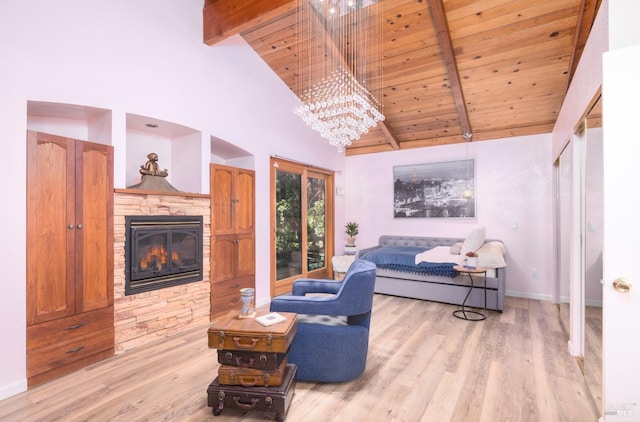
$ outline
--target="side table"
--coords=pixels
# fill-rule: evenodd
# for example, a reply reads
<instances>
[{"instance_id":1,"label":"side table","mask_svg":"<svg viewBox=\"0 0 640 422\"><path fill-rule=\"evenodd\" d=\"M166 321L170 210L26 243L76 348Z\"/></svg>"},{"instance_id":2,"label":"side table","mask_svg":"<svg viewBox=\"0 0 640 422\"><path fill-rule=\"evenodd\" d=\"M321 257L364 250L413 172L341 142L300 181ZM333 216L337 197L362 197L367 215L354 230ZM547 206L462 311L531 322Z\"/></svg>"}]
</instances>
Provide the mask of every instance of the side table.
<instances>
[{"instance_id":1,"label":"side table","mask_svg":"<svg viewBox=\"0 0 640 422\"><path fill-rule=\"evenodd\" d=\"M457 265L452 268L462 274L467 274L470 281L469 291L465 297L461 309L453 311L455 317L469 321L481 321L486 319L487 313L487 304L486 273L487 271L485 267L469 268ZM474 274L483 276L483 284L482 288L484 291L484 308L483 306L484 313L473 310L465 309L466 303L471 293L474 288L473 283L473 276Z\"/></svg>"},{"instance_id":2,"label":"side table","mask_svg":"<svg viewBox=\"0 0 640 422\"><path fill-rule=\"evenodd\" d=\"M290 406L295 391L297 366L287 362L286 356L297 331L297 313L279 312L287 320L268 326L263 326L252 318L239 318L238 311L230 311L228 314L214 320L208 330L208 348L218 349L218 361L221 365L218 371L218 375L207 388L207 403L215 416L219 416L224 408L261 411L275 414L276 421L282 422ZM257 312L261 316L265 312Z\"/></svg>"},{"instance_id":3,"label":"side table","mask_svg":"<svg viewBox=\"0 0 640 422\"><path fill-rule=\"evenodd\" d=\"M343 280L346 272L350 266L355 260L355 255L344 255L340 256L334 256L332 259L332 263L334 274L334 280Z\"/></svg>"}]
</instances>

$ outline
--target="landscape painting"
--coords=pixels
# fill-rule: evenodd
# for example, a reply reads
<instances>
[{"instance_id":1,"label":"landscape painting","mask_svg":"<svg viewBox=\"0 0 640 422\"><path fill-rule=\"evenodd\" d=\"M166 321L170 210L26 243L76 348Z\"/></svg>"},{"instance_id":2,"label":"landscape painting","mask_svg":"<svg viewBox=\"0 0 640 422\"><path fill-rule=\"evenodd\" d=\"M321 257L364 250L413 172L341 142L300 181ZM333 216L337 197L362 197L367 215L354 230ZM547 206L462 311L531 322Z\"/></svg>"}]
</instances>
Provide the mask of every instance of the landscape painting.
<instances>
[{"instance_id":1,"label":"landscape painting","mask_svg":"<svg viewBox=\"0 0 640 422\"><path fill-rule=\"evenodd\" d=\"M394 218L476 218L475 197L475 160L467 160L400 166L394 166L393 170L394 190Z\"/></svg>"}]
</instances>

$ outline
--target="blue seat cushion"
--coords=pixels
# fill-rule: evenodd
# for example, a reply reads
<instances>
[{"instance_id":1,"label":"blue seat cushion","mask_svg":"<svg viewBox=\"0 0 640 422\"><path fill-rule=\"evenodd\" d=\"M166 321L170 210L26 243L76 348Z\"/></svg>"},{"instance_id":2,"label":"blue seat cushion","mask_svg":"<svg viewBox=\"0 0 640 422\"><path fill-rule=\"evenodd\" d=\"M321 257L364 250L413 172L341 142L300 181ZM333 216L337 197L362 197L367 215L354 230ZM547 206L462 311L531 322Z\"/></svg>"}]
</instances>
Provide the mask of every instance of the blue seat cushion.
<instances>
[{"instance_id":1,"label":"blue seat cushion","mask_svg":"<svg viewBox=\"0 0 640 422\"><path fill-rule=\"evenodd\" d=\"M347 326L347 317L345 316L314 315L306 314L298 314L298 323L318 324L332 326Z\"/></svg>"}]
</instances>

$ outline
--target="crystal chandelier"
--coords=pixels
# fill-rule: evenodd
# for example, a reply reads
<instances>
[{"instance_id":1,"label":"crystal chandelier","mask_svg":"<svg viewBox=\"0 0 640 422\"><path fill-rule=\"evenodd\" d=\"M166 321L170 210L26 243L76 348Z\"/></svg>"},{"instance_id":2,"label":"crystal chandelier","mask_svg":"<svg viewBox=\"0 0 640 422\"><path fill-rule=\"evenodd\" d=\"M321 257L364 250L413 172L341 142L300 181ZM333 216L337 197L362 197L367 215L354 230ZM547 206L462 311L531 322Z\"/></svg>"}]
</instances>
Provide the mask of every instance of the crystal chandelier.
<instances>
[{"instance_id":1,"label":"crystal chandelier","mask_svg":"<svg viewBox=\"0 0 640 422\"><path fill-rule=\"evenodd\" d=\"M301 102L294 110L305 122L341 151L384 119L380 102L382 87L382 2L375 0L302 0L298 16L297 29L299 50L298 57L297 92Z\"/></svg>"}]
</instances>

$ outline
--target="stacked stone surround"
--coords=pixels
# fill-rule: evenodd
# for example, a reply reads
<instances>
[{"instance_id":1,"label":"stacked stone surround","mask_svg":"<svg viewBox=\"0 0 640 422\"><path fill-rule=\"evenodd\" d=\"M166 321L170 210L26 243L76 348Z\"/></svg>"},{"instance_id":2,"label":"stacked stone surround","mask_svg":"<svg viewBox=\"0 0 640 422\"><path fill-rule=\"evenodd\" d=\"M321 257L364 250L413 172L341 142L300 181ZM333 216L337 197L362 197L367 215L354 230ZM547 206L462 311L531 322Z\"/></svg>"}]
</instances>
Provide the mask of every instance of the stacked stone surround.
<instances>
[{"instance_id":1,"label":"stacked stone surround","mask_svg":"<svg viewBox=\"0 0 640 422\"><path fill-rule=\"evenodd\" d=\"M116 190L114 197L114 302L115 324L115 351L126 351L161 338L170 336L200 325L206 325L210 318L210 200L209 195L181 193L152 193L148 191ZM125 296L125 219L126 215L203 215L203 280L173 287Z\"/></svg>"}]
</instances>

